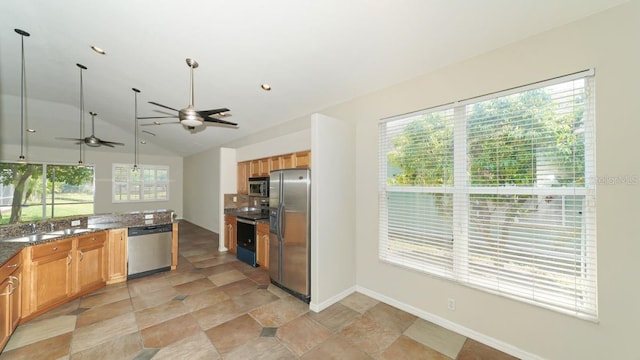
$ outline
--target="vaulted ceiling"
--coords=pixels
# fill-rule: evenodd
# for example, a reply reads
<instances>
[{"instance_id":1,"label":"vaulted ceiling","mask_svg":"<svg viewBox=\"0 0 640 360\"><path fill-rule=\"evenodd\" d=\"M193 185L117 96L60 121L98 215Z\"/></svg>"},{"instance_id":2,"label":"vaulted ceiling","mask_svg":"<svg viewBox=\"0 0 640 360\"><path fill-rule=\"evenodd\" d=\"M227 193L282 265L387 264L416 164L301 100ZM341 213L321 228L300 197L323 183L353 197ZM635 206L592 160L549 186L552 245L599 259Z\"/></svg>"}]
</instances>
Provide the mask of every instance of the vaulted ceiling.
<instances>
[{"instance_id":1,"label":"vaulted ceiling","mask_svg":"<svg viewBox=\"0 0 640 360\"><path fill-rule=\"evenodd\" d=\"M80 116L80 86L78 62L88 67L83 74L86 130L90 130L90 111L96 112L95 134L103 140L123 142L126 146L107 151L133 151L134 129L134 87L141 90L138 99L138 116L165 116L172 112L147 103L154 101L180 110L189 103L189 70L184 59L193 57L200 65L195 71L195 105L197 109L230 108L232 116L226 119L240 124L237 129L208 126L189 131L178 124L140 127L155 134L141 133L141 139L147 141L140 151L185 156L247 136L273 126L403 81L625 2L621 0L486 0L482 1L448 0L270 0L223 1L219 0L112 0L108 1L62 0L57 1L21 0L0 2L0 141L4 144L20 144L20 39L16 27L32 34L24 39L26 75L26 124L37 131L25 135L28 145L65 148L77 148L73 143L55 137L78 137ZM94 44L107 53L101 56L89 48ZM273 89L267 92L259 87L265 82ZM10 160L9 154L0 154L3 160Z\"/></svg>"}]
</instances>

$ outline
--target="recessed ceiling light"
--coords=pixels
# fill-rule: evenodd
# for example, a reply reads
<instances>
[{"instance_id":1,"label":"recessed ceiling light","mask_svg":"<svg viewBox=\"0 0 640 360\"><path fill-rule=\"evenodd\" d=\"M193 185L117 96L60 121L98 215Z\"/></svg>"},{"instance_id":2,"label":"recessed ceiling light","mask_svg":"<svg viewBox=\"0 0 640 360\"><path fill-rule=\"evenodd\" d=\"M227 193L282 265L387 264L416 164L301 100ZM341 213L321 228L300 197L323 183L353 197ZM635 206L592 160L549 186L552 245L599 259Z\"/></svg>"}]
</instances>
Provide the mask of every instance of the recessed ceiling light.
<instances>
[{"instance_id":1,"label":"recessed ceiling light","mask_svg":"<svg viewBox=\"0 0 640 360\"><path fill-rule=\"evenodd\" d=\"M92 47L91 45L91 49L97 53L103 55L107 54L106 53L105 50L102 49L98 47L93 45Z\"/></svg>"},{"instance_id":2,"label":"recessed ceiling light","mask_svg":"<svg viewBox=\"0 0 640 360\"><path fill-rule=\"evenodd\" d=\"M140 142L141 144L145 144L148 143L144 140L141 140Z\"/></svg>"},{"instance_id":3,"label":"recessed ceiling light","mask_svg":"<svg viewBox=\"0 0 640 360\"><path fill-rule=\"evenodd\" d=\"M271 86L267 84L263 84L262 83L261 88L266 91L270 91L271 90Z\"/></svg>"},{"instance_id":4,"label":"recessed ceiling light","mask_svg":"<svg viewBox=\"0 0 640 360\"><path fill-rule=\"evenodd\" d=\"M29 128L25 130L30 133L35 133L36 131L35 129Z\"/></svg>"}]
</instances>

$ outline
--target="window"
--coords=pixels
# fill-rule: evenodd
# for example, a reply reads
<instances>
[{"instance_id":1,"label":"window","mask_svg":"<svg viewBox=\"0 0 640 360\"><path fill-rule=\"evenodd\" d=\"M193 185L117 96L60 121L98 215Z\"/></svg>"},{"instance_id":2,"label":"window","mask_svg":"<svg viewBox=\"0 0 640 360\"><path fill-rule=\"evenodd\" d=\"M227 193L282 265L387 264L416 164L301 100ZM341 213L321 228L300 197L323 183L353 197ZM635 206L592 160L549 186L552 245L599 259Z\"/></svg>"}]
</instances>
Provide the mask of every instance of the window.
<instances>
[{"instance_id":1,"label":"window","mask_svg":"<svg viewBox=\"0 0 640 360\"><path fill-rule=\"evenodd\" d=\"M380 217L379 257L384 261L454 280L466 285L592 320L597 318L594 149L594 101L593 70L495 94L383 120L379 123L380 185L379 189Z\"/></svg>"},{"instance_id":2,"label":"window","mask_svg":"<svg viewBox=\"0 0 640 360\"><path fill-rule=\"evenodd\" d=\"M112 192L113 196L113 202L136 202L165 201L169 199L169 166L138 165L138 170L133 172L133 165L129 164L113 164L113 188Z\"/></svg>"},{"instance_id":3,"label":"window","mask_svg":"<svg viewBox=\"0 0 640 360\"><path fill-rule=\"evenodd\" d=\"M14 223L22 221L38 220L48 218L93 214L94 210L94 168L89 166L81 167L71 165L0 163L0 224Z\"/></svg>"}]
</instances>

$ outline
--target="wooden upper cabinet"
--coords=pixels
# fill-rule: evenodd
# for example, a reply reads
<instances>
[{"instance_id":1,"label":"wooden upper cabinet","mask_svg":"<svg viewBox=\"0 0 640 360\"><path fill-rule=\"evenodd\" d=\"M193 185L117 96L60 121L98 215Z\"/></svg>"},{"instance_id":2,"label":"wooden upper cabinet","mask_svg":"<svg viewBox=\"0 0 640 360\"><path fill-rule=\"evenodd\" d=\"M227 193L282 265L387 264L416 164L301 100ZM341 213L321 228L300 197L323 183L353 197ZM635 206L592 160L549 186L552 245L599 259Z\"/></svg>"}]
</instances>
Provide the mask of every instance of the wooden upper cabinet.
<instances>
[{"instance_id":1,"label":"wooden upper cabinet","mask_svg":"<svg viewBox=\"0 0 640 360\"><path fill-rule=\"evenodd\" d=\"M294 168L294 154L287 154L285 155L281 155L279 158L281 159L282 165L282 169Z\"/></svg>"},{"instance_id":2,"label":"wooden upper cabinet","mask_svg":"<svg viewBox=\"0 0 640 360\"><path fill-rule=\"evenodd\" d=\"M298 168L310 168L311 166L311 152L309 151L305 151L303 152L298 152L294 154L294 158L295 162L293 167Z\"/></svg>"},{"instance_id":3,"label":"wooden upper cabinet","mask_svg":"<svg viewBox=\"0 0 640 360\"><path fill-rule=\"evenodd\" d=\"M248 194L248 179L250 172L250 164L249 160L244 162L239 162L237 165L237 194Z\"/></svg>"},{"instance_id":4,"label":"wooden upper cabinet","mask_svg":"<svg viewBox=\"0 0 640 360\"><path fill-rule=\"evenodd\" d=\"M260 161L258 160L254 160L250 161L250 166L249 177L257 177L261 176Z\"/></svg>"},{"instance_id":5,"label":"wooden upper cabinet","mask_svg":"<svg viewBox=\"0 0 640 360\"><path fill-rule=\"evenodd\" d=\"M278 156L274 157L269 158L269 165L270 171L283 169L282 162L282 157Z\"/></svg>"},{"instance_id":6,"label":"wooden upper cabinet","mask_svg":"<svg viewBox=\"0 0 640 360\"><path fill-rule=\"evenodd\" d=\"M303 151L290 154L286 154L237 163L238 174L237 179L237 194L248 194L248 178L253 177L268 177L271 171L276 170L295 168L311 168L311 151Z\"/></svg>"},{"instance_id":7,"label":"wooden upper cabinet","mask_svg":"<svg viewBox=\"0 0 640 360\"><path fill-rule=\"evenodd\" d=\"M271 171L270 166L270 161L269 163L270 158L268 158L258 159L260 171L259 176L264 177L269 176Z\"/></svg>"}]
</instances>

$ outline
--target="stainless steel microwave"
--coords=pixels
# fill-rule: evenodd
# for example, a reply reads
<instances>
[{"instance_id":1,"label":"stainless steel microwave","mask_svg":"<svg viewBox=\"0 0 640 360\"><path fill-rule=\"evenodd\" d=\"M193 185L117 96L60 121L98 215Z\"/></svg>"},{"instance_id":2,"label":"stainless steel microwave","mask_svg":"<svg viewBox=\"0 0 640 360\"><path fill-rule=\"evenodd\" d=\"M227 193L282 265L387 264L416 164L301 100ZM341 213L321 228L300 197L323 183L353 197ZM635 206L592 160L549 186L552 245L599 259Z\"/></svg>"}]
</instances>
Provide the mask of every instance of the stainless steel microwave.
<instances>
[{"instance_id":1,"label":"stainless steel microwave","mask_svg":"<svg viewBox=\"0 0 640 360\"><path fill-rule=\"evenodd\" d=\"M248 187L248 195L251 196L269 197L269 177L253 177L249 178Z\"/></svg>"}]
</instances>

